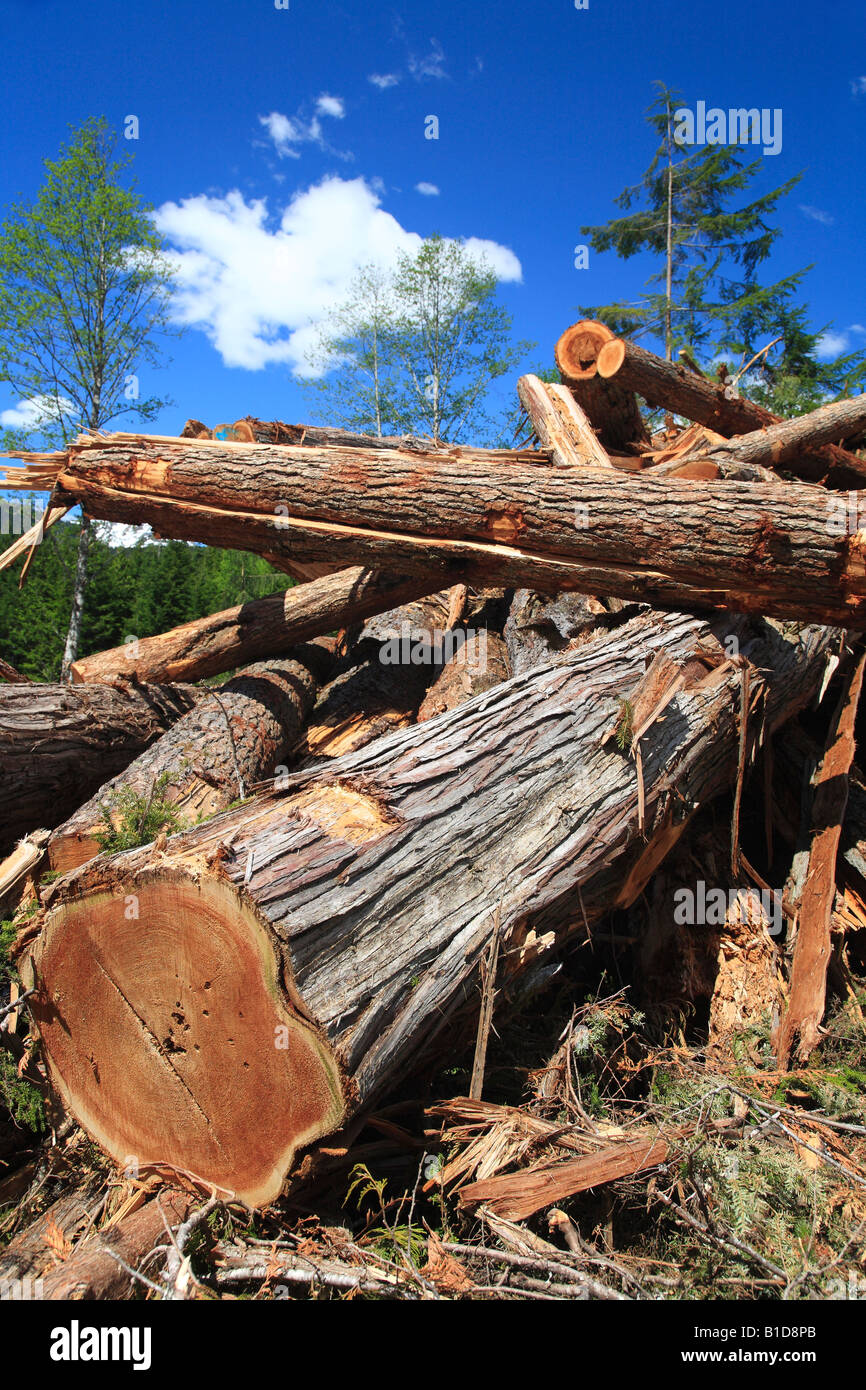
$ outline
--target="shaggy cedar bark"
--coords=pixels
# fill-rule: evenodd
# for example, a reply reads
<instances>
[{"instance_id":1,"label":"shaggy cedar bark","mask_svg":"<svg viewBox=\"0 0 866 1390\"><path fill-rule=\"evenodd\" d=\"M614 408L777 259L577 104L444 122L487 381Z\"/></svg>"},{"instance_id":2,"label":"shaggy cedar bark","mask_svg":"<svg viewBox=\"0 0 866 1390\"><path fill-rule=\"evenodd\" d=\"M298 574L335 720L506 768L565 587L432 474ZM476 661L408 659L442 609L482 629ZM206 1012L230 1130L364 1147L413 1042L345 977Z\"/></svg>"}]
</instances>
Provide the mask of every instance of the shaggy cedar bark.
<instances>
[{"instance_id":1,"label":"shaggy cedar bark","mask_svg":"<svg viewBox=\"0 0 866 1390\"><path fill-rule=\"evenodd\" d=\"M478 1003L472 978L498 921L506 972L517 975L613 908L634 900L695 809L731 783L737 763L741 668L726 659L719 640L733 630L764 689L766 726L771 730L815 695L837 634L814 628L789 636L764 623L723 622L716 637L704 622L680 615L645 614L558 662L504 683L445 715L395 734L168 842L93 862L47 888L45 913L21 947L21 978L37 987L31 1003L55 1085L79 1121L116 1158L134 1153L142 1166L176 1165L257 1205L275 1197L299 1147L336 1128L350 1111L382 1094L421 1060L459 1013ZM637 764L608 737L621 722L624 698L638 700L648 660L661 651L678 665L685 683L642 739L644 833L638 833Z\"/></svg>"},{"instance_id":2,"label":"shaggy cedar bark","mask_svg":"<svg viewBox=\"0 0 866 1390\"><path fill-rule=\"evenodd\" d=\"M423 596L436 581L418 576L385 575L353 567L182 625L165 633L85 658L72 665L73 682L101 682L119 675L141 681L202 680L256 661L280 657L294 646L341 627L347 627L381 611Z\"/></svg>"},{"instance_id":3,"label":"shaggy cedar bark","mask_svg":"<svg viewBox=\"0 0 866 1390\"><path fill-rule=\"evenodd\" d=\"M321 638L278 662L251 667L219 687L203 693L197 705L119 775L107 782L52 834L47 847L52 870L65 872L99 854L98 834L107 832L107 819L116 829L122 824L125 802L131 795L143 809L157 796L174 808L180 824L216 814L236 800L246 798L257 783L272 775L276 766L297 745L303 724L333 661L333 643Z\"/></svg>"},{"instance_id":4,"label":"shaggy cedar bark","mask_svg":"<svg viewBox=\"0 0 866 1390\"><path fill-rule=\"evenodd\" d=\"M125 767L195 705L201 693L190 687L103 685L75 688L60 684L0 685L0 752L3 769L0 800L0 845L5 846L38 826L52 828L107 778Z\"/></svg>"},{"instance_id":5,"label":"shaggy cedar bark","mask_svg":"<svg viewBox=\"0 0 866 1390\"><path fill-rule=\"evenodd\" d=\"M78 442L59 458L56 503L82 503L90 514L118 521L148 521L163 534L335 565L359 562L400 572L432 573L440 562L452 565L451 583L471 564L478 582L551 591L567 589L641 599L660 607L740 611L857 627L866 623L865 534L831 535L826 491L799 483L783 487L728 481L659 480L598 467L555 469L543 457L494 467L470 453L441 456L388 451L235 444L208 441L116 436Z\"/></svg>"}]
</instances>

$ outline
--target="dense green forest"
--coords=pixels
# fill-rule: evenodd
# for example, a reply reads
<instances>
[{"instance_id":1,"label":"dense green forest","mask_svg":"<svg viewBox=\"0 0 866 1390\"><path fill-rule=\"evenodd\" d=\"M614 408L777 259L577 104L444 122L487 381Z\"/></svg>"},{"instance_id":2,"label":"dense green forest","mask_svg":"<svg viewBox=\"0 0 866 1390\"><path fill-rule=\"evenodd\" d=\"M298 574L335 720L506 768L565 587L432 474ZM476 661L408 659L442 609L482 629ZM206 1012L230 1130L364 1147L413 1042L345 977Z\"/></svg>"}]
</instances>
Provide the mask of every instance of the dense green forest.
<instances>
[{"instance_id":1,"label":"dense green forest","mask_svg":"<svg viewBox=\"0 0 866 1390\"><path fill-rule=\"evenodd\" d=\"M132 546L110 545L111 528L102 525L90 548L88 600L85 606L80 652L82 656L121 644L131 636L143 637L165 631L176 625L289 586L292 581L272 569L261 557L238 551L226 551L175 541L141 541ZM21 564L0 573L0 656L24 674L39 681L58 679L70 609L79 525L61 522L50 530L35 555L23 589L17 588Z\"/></svg>"}]
</instances>

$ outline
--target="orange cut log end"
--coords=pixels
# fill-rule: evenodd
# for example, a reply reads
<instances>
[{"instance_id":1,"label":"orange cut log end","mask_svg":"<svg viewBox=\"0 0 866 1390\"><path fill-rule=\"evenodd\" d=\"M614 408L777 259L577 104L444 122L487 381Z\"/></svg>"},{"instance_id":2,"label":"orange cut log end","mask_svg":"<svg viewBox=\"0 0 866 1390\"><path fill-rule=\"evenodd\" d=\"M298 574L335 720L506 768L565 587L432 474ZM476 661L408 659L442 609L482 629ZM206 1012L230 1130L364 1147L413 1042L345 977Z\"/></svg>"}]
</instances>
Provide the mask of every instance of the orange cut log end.
<instances>
[{"instance_id":1,"label":"orange cut log end","mask_svg":"<svg viewBox=\"0 0 866 1390\"><path fill-rule=\"evenodd\" d=\"M338 1127L345 1111L339 1067L326 1041L291 1002L274 938L245 895L228 881L176 866L148 870L114 894L104 891L60 902L48 915L42 931L21 966L23 975L38 987L31 1001L55 1087L73 1116L120 1165L139 1169L180 1169L203 1183L229 1191L249 1206L261 1206L277 1197L298 1149Z\"/></svg>"},{"instance_id":2,"label":"orange cut log end","mask_svg":"<svg viewBox=\"0 0 866 1390\"><path fill-rule=\"evenodd\" d=\"M583 320L571 326L561 335L555 347L555 360L564 380L581 380L596 376L598 357L605 343L613 341L616 335L605 325L594 320Z\"/></svg>"}]
</instances>

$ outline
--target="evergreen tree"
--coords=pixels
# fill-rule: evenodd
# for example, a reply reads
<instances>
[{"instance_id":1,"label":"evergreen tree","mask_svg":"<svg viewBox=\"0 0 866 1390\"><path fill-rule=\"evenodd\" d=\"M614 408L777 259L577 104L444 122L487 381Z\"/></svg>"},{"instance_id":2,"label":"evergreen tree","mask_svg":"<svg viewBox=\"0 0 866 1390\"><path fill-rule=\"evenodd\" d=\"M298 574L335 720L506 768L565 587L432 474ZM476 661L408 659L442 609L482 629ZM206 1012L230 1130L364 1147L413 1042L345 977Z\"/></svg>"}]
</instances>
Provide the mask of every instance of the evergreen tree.
<instances>
[{"instance_id":1,"label":"evergreen tree","mask_svg":"<svg viewBox=\"0 0 866 1390\"><path fill-rule=\"evenodd\" d=\"M682 146L675 139L675 112L683 107L683 96L656 82L658 96L647 112L647 121L659 141L650 164L640 181L614 199L626 215L601 226L581 227L596 252L613 250L624 259L648 251L661 263L635 302L581 308L584 316L600 318L617 332L634 338L647 334L661 338L669 361L678 347L711 354L724 348L742 315L767 316L790 300L807 270L799 271L770 286L760 286L757 275L781 232L768 223L780 200L796 185L800 176L793 177L773 191L735 207L731 205L751 184L765 163L761 158L747 162L739 145Z\"/></svg>"}]
</instances>

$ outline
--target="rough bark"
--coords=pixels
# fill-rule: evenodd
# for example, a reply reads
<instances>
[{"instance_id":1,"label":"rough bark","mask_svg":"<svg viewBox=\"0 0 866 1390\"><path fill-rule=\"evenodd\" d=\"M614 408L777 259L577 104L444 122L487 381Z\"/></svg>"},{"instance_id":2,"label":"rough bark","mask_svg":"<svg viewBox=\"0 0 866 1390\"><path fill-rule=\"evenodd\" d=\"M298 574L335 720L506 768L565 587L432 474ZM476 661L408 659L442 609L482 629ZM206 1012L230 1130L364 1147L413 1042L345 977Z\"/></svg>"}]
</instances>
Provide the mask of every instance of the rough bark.
<instances>
[{"instance_id":1,"label":"rough bark","mask_svg":"<svg viewBox=\"0 0 866 1390\"><path fill-rule=\"evenodd\" d=\"M84 502L91 513L115 520L150 521L162 534L334 564L360 562L400 572L435 572L437 561L451 566L450 584L470 564L483 582L557 592L564 589L642 599L659 607L733 610L857 627L866 623L866 536L829 534L827 492L801 484L771 487L756 483L661 480L599 468L553 468L540 454L535 465L519 462L494 468L470 454L449 456L116 436L80 441L58 460L57 502Z\"/></svg>"},{"instance_id":2,"label":"rough bark","mask_svg":"<svg viewBox=\"0 0 866 1390\"><path fill-rule=\"evenodd\" d=\"M170 1243L167 1228L178 1227L190 1213L191 1199L187 1193L163 1189L157 1197L147 1201L131 1215L93 1234L77 1246L68 1259L44 1275L41 1295L47 1301L85 1301L130 1299L141 1295L144 1286L130 1274L156 1246Z\"/></svg>"},{"instance_id":3,"label":"rough bark","mask_svg":"<svg viewBox=\"0 0 866 1390\"><path fill-rule=\"evenodd\" d=\"M333 661L333 643L321 638L278 662L253 666L221 686L203 694L197 705L119 775L107 782L52 834L47 847L53 871L65 872L100 853L99 834L121 826L129 797L135 797L137 808L144 809L156 796L173 808L180 825L216 814L238 799L246 798L257 783L273 775L276 766L296 747L305 720Z\"/></svg>"},{"instance_id":4,"label":"rough bark","mask_svg":"<svg viewBox=\"0 0 866 1390\"><path fill-rule=\"evenodd\" d=\"M858 397L828 404L802 416L768 425L749 433L709 444L704 443L681 458L680 463L706 461L725 465L774 468L789 464L802 455L844 433L846 427L851 428L866 421L866 393Z\"/></svg>"},{"instance_id":5,"label":"rough bark","mask_svg":"<svg viewBox=\"0 0 866 1390\"><path fill-rule=\"evenodd\" d=\"M339 1126L347 1111L372 1100L415 1066L462 1009L471 1014L478 996L470 982L497 921L508 973L526 970L615 906L634 901L696 807L730 785L737 763L741 667L726 660L721 640L733 629L764 693L770 730L815 695L836 634L818 628L787 635L764 623L720 621L717 635L694 617L646 614L529 676L514 678L441 717L394 734L172 840L158 853L151 847L95 861L46 889L46 910L22 945L21 978L38 989L31 1000L53 1081L80 1122L114 1156L136 1155L140 1166L174 1164L258 1204L275 1196L298 1148ZM642 799L634 761L606 737L628 698L638 701L647 663L659 651L679 666L683 685L642 739Z\"/></svg>"},{"instance_id":6,"label":"rough bark","mask_svg":"<svg viewBox=\"0 0 866 1390\"><path fill-rule=\"evenodd\" d=\"M305 752L314 757L338 757L364 746L390 732L413 723L436 668L431 657L448 621L450 599L447 592L440 592L397 609L373 616L359 632L349 659L357 663L336 677L322 693L305 733ZM412 661L413 653L425 659Z\"/></svg>"},{"instance_id":7,"label":"rough bark","mask_svg":"<svg viewBox=\"0 0 866 1390\"><path fill-rule=\"evenodd\" d=\"M13 840L39 827L53 828L108 778L124 768L197 703L201 693L190 686L128 685L75 687L49 684L0 686L0 751L3 765L2 794L0 798L0 846L8 847Z\"/></svg>"},{"instance_id":8,"label":"rough bark","mask_svg":"<svg viewBox=\"0 0 866 1390\"><path fill-rule=\"evenodd\" d=\"M599 373L597 359L603 345L615 339L613 333L604 325L595 321L583 320L567 329L555 346L555 357L561 376L597 431L602 444L609 450L638 450L649 445L649 435L640 412L633 388L619 380L607 380Z\"/></svg>"},{"instance_id":9,"label":"rough bark","mask_svg":"<svg viewBox=\"0 0 866 1390\"><path fill-rule=\"evenodd\" d=\"M281 656L297 644L353 624L376 613L423 596L436 583L421 576L403 577L352 567L175 628L167 632L82 659L70 668L75 683L101 682L119 676L142 681L202 680L253 662Z\"/></svg>"},{"instance_id":10,"label":"rough bark","mask_svg":"<svg viewBox=\"0 0 866 1390\"><path fill-rule=\"evenodd\" d=\"M526 589L515 591L504 630L504 636L512 675L518 675L548 661L556 659L570 648L589 639L597 628L615 620L615 600L606 603L593 597L579 594L565 593L550 598Z\"/></svg>"}]
</instances>

